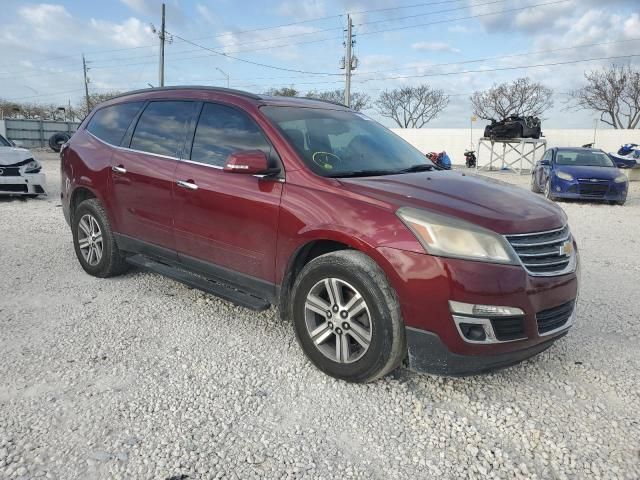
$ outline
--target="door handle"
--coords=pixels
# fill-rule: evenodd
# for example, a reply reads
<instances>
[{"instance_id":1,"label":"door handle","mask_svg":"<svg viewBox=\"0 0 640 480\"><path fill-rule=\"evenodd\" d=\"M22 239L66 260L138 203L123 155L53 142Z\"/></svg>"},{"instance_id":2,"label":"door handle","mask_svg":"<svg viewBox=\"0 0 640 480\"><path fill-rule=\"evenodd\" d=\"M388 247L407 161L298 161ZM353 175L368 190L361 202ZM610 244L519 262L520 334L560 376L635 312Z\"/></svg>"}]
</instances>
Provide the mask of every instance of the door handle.
<instances>
[{"instance_id":1,"label":"door handle","mask_svg":"<svg viewBox=\"0 0 640 480\"><path fill-rule=\"evenodd\" d=\"M112 166L112 171L118 173L122 174L126 174L127 170L124 167L120 166Z\"/></svg>"},{"instance_id":2,"label":"door handle","mask_svg":"<svg viewBox=\"0 0 640 480\"><path fill-rule=\"evenodd\" d=\"M198 189L197 185L191 181L186 181L180 180L176 182L178 186L191 190L195 190L194 191Z\"/></svg>"}]
</instances>

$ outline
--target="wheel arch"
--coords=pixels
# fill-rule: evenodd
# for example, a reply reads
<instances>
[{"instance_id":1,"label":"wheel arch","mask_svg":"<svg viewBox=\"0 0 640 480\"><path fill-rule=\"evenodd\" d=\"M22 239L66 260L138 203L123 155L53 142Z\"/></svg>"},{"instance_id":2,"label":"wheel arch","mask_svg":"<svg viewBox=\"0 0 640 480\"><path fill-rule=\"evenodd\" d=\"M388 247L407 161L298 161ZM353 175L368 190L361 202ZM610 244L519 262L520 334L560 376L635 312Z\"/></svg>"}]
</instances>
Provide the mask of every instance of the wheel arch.
<instances>
[{"instance_id":1,"label":"wheel arch","mask_svg":"<svg viewBox=\"0 0 640 480\"><path fill-rule=\"evenodd\" d=\"M85 200L94 198L99 199L99 198L93 190L85 186L77 186L72 192L69 203L69 210L71 223L73 224L73 220L77 207Z\"/></svg>"},{"instance_id":2,"label":"wheel arch","mask_svg":"<svg viewBox=\"0 0 640 480\"><path fill-rule=\"evenodd\" d=\"M293 252L289 257L282 277L282 281L280 285L278 301L281 318L287 319L288 304L291 298L292 287L300 271L311 261L321 255L342 250L353 250L362 252L370 257L386 272L388 266L384 264L384 258L374 246L351 234L334 230L330 231L313 232L313 235L307 235L305 239Z\"/></svg>"}]
</instances>

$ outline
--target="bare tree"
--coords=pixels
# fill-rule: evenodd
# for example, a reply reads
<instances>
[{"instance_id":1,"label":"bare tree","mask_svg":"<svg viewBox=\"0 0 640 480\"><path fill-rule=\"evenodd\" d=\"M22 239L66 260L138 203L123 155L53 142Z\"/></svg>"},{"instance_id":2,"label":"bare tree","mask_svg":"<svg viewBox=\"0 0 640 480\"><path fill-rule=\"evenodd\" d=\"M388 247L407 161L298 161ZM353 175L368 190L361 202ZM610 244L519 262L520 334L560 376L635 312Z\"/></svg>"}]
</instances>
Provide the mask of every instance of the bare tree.
<instances>
[{"instance_id":1,"label":"bare tree","mask_svg":"<svg viewBox=\"0 0 640 480\"><path fill-rule=\"evenodd\" d=\"M571 102L575 108L591 110L600 113L600 120L616 129L637 129L640 121L640 70L634 70L629 66L613 66L597 71L586 72L585 77L587 81L587 85L570 93Z\"/></svg>"},{"instance_id":2,"label":"bare tree","mask_svg":"<svg viewBox=\"0 0 640 480\"><path fill-rule=\"evenodd\" d=\"M434 89L427 85L412 87L406 87L382 92L375 103L378 111L382 116L393 119L400 128L421 128L440 114L449 103L449 98L443 90Z\"/></svg>"},{"instance_id":3,"label":"bare tree","mask_svg":"<svg viewBox=\"0 0 640 480\"><path fill-rule=\"evenodd\" d=\"M9 101L0 99L0 111L3 118L14 118L33 119L54 120L61 116L57 106L53 104L21 103L22 102Z\"/></svg>"},{"instance_id":4,"label":"bare tree","mask_svg":"<svg viewBox=\"0 0 640 480\"><path fill-rule=\"evenodd\" d=\"M337 90L325 91L309 91L305 96L308 98L312 98L330 101L335 103L344 104L344 89L335 89ZM371 107L371 99L369 95L359 92L351 92L351 104L350 108L356 111L360 111Z\"/></svg>"},{"instance_id":5,"label":"bare tree","mask_svg":"<svg viewBox=\"0 0 640 480\"><path fill-rule=\"evenodd\" d=\"M282 87L280 88L271 88L264 93L267 95L274 96L295 97L299 96L300 92L293 87Z\"/></svg>"},{"instance_id":6,"label":"bare tree","mask_svg":"<svg viewBox=\"0 0 640 480\"><path fill-rule=\"evenodd\" d=\"M470 98L473 108L474 114L483 119L488 120L493 119L500 120L513 115L524 116L539 116L545 111L553 106L552 96L554 91L540 83L532 81L528 78L520 78L510 83L495 84L490 89L483 91L476 91Z\"/></svg>"},{"instance_id":7,"label":"bare tree","mask_svg":"<svg viewBox=\"0 0 640 480\"><path fill-rule=\"evenodd\" d=\"M74 118L81 121L94 107L101 103L121 94L123 92L117 91L110 91L103 93L93 93L89 95L89 110L87 110L86 100L83 97L71 110L67 112L69 118Z\"/></svg>"}]
</instances>

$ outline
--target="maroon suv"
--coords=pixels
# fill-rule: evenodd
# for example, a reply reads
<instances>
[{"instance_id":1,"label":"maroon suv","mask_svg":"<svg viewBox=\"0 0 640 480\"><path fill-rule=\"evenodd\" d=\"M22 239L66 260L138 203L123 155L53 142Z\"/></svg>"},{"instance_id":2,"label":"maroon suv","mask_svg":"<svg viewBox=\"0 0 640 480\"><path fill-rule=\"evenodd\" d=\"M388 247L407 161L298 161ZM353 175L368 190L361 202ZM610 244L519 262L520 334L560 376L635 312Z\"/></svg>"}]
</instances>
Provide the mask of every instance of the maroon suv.
<instances>
[{"instance_id":1,"label":"maroon suv","mask_svg":"<svg viewBox=\"0 0 640 480\"><path fill-rule=\"evenodd\" d=\"M292 320L301 348L316 366L330 375L353 382L371 381L395 369L406 358L413 369L439 374L465 375L511 365L545 350L564 334L574 321L578 282L578 254L564 214L555 204L517 187L456 171L438 171L418 150L366 116L336 104L314 100L260 96L239 91L204 87L172 87L132 92L103 103L88 116L61 153L62 201L80 265L92 276L107 277L123 273L130 264L154 271L257 311L277 304L283 317Z\"/></svg>"}]
</instances>

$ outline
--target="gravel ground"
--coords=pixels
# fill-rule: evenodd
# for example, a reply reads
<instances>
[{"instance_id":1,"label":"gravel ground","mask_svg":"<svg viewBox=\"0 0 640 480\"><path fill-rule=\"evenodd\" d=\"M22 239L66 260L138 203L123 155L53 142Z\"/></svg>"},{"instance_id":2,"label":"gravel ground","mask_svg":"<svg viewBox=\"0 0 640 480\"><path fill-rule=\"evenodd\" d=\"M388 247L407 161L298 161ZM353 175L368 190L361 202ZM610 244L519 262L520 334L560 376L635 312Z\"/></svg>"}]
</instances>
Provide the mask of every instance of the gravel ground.
<instances>
[{"instance_id":1,"label":"gravel ground","mask_svg":"<svg viewBox=\"0 0 640 480\"><path fill-rule=\"evenodd\" d=\"M583 265L578 322L567 337L539 357L504 371L474 378L452 379L416 374L403 369L374 384L354 385L331 379L310 366L296 343L291 326L280 321L274 309L257 315L157 275L134 271L120 278L100 280L84 274L74 255L70 233L59 206L59 169L55 154L42 154L51 192L47 199L0 201L0 451L0 478L112 479L279 478L530 478L545 479L640 478L639 321L640 184L633 184L627 206L562 203L581 248ZM493 176L527 187L528 178L497 172Z\"/></svg>"}]
</instances>

